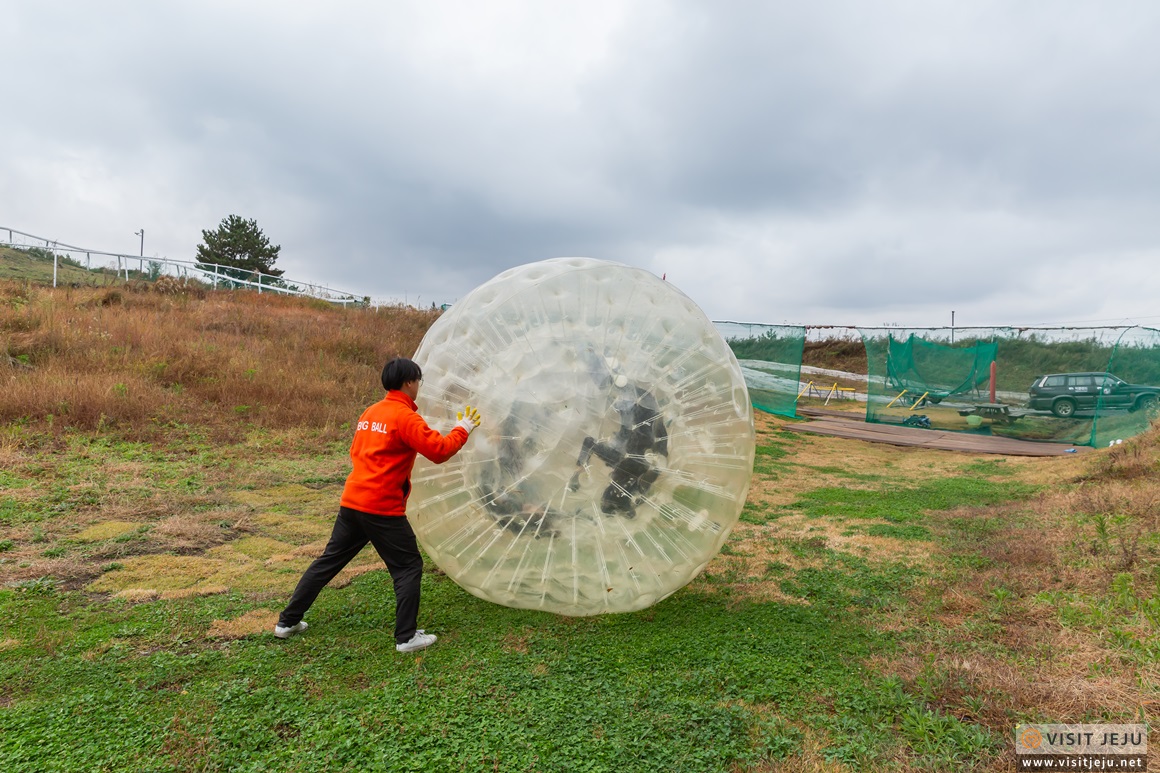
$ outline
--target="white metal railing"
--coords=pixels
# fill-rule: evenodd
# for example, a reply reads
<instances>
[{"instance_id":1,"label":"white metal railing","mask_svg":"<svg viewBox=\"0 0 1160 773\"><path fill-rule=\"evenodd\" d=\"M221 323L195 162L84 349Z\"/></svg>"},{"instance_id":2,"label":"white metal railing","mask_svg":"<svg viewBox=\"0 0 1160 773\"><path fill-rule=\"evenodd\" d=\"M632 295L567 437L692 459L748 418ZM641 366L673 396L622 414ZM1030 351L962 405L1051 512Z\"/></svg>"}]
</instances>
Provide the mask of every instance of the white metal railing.
<instances>
[{"instance_id":1,"label":"white metal railing","mask_svg":"<svg viewBox=\"0 0 1160 773\"><path fill-rule=\"evenodd\" d=\"M130 261L138 261L138 277L166 275L182 278L191 277L211 284L215 287L225 287L230 289L251 288L258 291L316 298L339 304L369 304L371 299L319 285L291 280L259 272L246 272L239 278L237 267L161 258L149 258L78 247L6 227L0 225L0 245L21 249L37 248L50 252L53 258L53 287L57 286L59 262L61 256L70 258L76 265L80 264L80 255L84 255L84 270L93 271L92 263L93 257L115 259L116 263L110 263L97 269L107 276L110 269L118 280L123 276L125 282L130 281Z\"/></svg>"}]
</instances>

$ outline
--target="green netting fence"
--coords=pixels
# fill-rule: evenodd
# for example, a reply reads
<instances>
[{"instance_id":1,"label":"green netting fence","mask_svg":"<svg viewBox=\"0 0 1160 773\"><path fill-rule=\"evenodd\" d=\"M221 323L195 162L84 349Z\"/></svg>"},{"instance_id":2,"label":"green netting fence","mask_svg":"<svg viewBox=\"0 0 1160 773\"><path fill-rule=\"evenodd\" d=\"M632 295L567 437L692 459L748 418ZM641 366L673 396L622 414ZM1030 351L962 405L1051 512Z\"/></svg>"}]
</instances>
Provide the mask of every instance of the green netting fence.
<instances>
[{"instance_id":1,"label":"green netting fence","mask_svg":"<svg viewBox=\"0 0 1160 773\"><path fill-rule=\"evenodd\" d=\"M752 404L760 410L794 418L797 399L800 389L801 368L805 337L805 328L801 326L751 324L727 322L715 322L716 326L729 345L741 366Z\"/></svg>"},{"instance_id":2,"label":"green netting fence","mask_svg":"<svg viewBox=\"0 0 1160 773\"><path fill-rule=\"evenodd\" d=\"M1108 375L1101 386L1099 401L1093 417L1092 445L1099 447L1133 436L1147 430L1160 416L1160 330L1135 326L1124 331L1117 340L1107 369Z\"/></svg>"},{"instance_id":3,"label":"green netting fence","mask_svg":"<svg viewBox=\"0 0 1160 773\"><path fill-rule=\"evenodd\" d=\"M1112 328L988 328L860 330L867 352L866 421L1079 445L1104 445L1145 431L1155 419L1160 398L1160 332L1148 327Z\"/></svg>"}]
</instances>

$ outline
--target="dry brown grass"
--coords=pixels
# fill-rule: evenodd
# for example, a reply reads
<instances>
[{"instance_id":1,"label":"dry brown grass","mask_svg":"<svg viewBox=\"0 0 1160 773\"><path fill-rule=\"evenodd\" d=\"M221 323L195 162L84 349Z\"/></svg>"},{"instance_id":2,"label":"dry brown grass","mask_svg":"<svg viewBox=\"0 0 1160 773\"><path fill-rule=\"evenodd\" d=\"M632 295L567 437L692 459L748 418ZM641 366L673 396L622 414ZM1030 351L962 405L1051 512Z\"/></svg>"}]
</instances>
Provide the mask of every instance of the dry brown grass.
<instances>
[{"instance_id":1,"label":"dry brown grass","mask_svg":"<svg viewBox=\"0 0 1160 773\"><path fill-rule=\"evenodd\" d=\"M802 364L811 366L862 374L867 374L867 358L864 343L860 340L823 339L805 341L803 349Z\"/></svg>"},{"instance_id":2,"label":"dry brown grass","mask_svg":"<svg viewBox=\"0 0 1160 773\"><path fill-rule=\"evenodd\" d=\"M191 553L203 551L225 542L236 533L245 533L249 528L237 528L242 525L234 512L227 511L219 511L211 513L184 513L168 517L158 522L152 533L165 548L176 552ZM233 529L225 529L219 524L230 521L230 516L234 516Z\"/></svg>"},{"instance_id":3,"label":"dry brown grass","mask_svg":"<svg viewBox=\"0 0 1160 773\"><path fill-rule=\"evenodd\" d=\"M1090 474L1083 477L1098 480L1116 479L1125 480L1150 480L1154 482L1160 474L1160 422L1154 422L1152 431L1137 436L1126 443L1111 447L1095 463Z\"/></svg>"},{"instance_id":4,"label":"dry brown grass","mask_svg":"<svg viewBox=\"0 0 1160 773\"><path fill-rule=\"evenodd\" d=\"M1143 642L1156 642L1160 632L1144 616L1118 606L1113 596L1113 580L1128 578L1139 603L1145 603L1157 593L1157 534L1160 530L1160 489L1153 478L1119 472L1154 466L1160 432L1154 430L1114 449L1100 450L1077 466L1073 459L1061 466L1048 459L1023 463L1074 473L1037 499L1000 508L964 508L951 513L932 514L931 525L948 539L951 550L987 559L981 568L953 573L927 583L914 593L916 604L926 609L930 621L923 636L909 637L903 653L876 660L875 668L900 675L913 690L923 693L932 704L963 719L983 723L999 734L1007 733L1013 721L1045 717L1061 722L1099 721L1091 718L1112 717L1122 721L1155 721L1160 693L1160 663L1125 649L1109 632L1112 627ZM1089 623L1065 622L1057 598L1073 599L1081 610L1104 610ZM958 536L963 520L991 520L1000 527ZM914 620L902 616L884 622L885 627L914 631ZM1014 761L1001 756L994 769L1004 769ZM1025 480L1040 477L1029 469Z\"/></svg>"},{"instance_id":5,"label":"dry brown grass","mask_svg":"<svg viewBox=\"0 0 1160 773\"><path fill-rule=\"evenodd\" d=\"M526 630L519 633L510 633L505 635L501 643L501 647L505 652L526 655L530 651L529 644L529 635Z\"/></svg>"},{"instance_id":6,"label":"dry brown grass","mask_svg":"<svg viewBox=\"0 0 1160 773\"><path fill-rule=\"evenodd\" d=\"M411 308L343 309L322 302L247 292L157 293L143 286L118 289L50 289L8 281L0 283L0 353L32 367L0 369L4 385L0 421L32 420L52 432L64 427L91 429L111 428L126 436L157 438L189 425L222 437L237 437L239 426L329 428L348 422L381 392L374 376L389 357L412 354L438 312Z\"/></svg>"},{"instance_id":7,"label":"dry brown grass","mask_svg":"<svg viewBox=\"0 0 1160 773\"><path fill-rule=\"evenodd\" d=\"M786 547L794 541L812 543L842 553L923 567L925 574L903 607L876 612L870 623L900 636L901 650L867 663L877 673L896 675L930 706L1007 737L1015 720L1096 721L1101 717L1154 722L1160 702L1160 665L1117 645L1110 628L1147 643L1160 635L1142 616L1121 611L1113 623L1065 623L1053 593L1065 594L1082 610L1115 609L1112 584L1128 578L1141 604L1157 595L1160 512L1160 429L1118 445L1080 457L1004 458L1003 471L1012 478L1044 487L1042 494L1027 501L987 508L965 507L928 515L925 523L938 537L937 541L899 541L846 533L846 523L837 519L784 515L762 526L738 524L726 551L709 564L714 583L729 585L730 598L802 603L780 597L778 578L762 578L762 568L772 561L796 572L822 559ZM795 443L787 461L807 469L752 479L750 500L784 506L818 486L876 488L876 481L854 481L819 470L834 468L913 482L963 474L963 466L997 457L894 447L812 435ZM769 770L822 770L830 768L807 751ZM785 420L758 413L757 436L774 438ZM1005 753L989 765L994 770L1010 769L1014 761ZM898 770L910 770L908 760L897 760ZM956 556L972 558L966 565L955 562Z\"/></svg>"},{"instance_id":8,"label":"dry brown grass","mask_svg":"<svg viewBox=\"0 0 1160 773\"><path fill-rule=\"evenodd\" d=\"M233 493L231 498L238 504L204 513L187 513L163 519L109 571L102 573L99 558L107 558L109 545L99 546L84 560L76 559L78 581L68 585L135 601L207 595L230 591L282 595L289 594L306 566L323 551L331 529L339 491L335 486L319 489L292 484ZM365 550L329 583L334 588L346 587L358 576L384 567L375 551ZM19 571L30 579L44 575L44 561L30 557L29 565ZM283 512L260 512L273 507Z\"/></svg>"},{"instance_id":9,"label":"dry brown grass","mask_svg":"<svg viewBox=\"0 0 1160 773\"><path fill-rule=\"evenodd\" d=\"M132 522L113 520L100 522L84 529L73 537L75 541L83 543L98 542L119 537L134 531L139 528L140 524Z\"/></svg>"},{"instance_id":10,"label":"dry brown grass","mask_svg":"<svg viewBox=\"0 0 1160 773\"><path fill-rule=\"evenodd\" d=\"M262 609L256 609L230 620L214 620L206 636L212 639L234 640L257 634L263 634L272 630L278 618L278 612Z\"/></svg>"}]
</instances>

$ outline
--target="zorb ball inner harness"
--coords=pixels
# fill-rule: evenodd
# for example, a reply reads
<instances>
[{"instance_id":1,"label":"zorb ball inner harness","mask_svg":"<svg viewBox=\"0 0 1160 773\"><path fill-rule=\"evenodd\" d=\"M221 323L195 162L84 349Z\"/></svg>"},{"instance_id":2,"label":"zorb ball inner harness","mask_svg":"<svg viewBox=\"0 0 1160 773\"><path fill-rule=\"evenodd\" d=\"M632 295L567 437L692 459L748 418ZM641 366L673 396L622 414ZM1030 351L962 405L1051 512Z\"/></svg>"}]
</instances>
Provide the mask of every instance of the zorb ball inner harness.
<instances>
[{"instance_id":1,"label":"zorb ball inner harness","mask_svg":"<svg viewBox=\"0 0 1160 773\"><path fill-rule=\"evenodd\" d=\"M425 373L418 407L431 426L446 432L465 403L479 408L484 422L461 452L442 466L419 459L413 474L408 516L423 548L446 574L473 595L507 606L581 615L640 610L670 595L693 579L719 550L737 520L747 496L754 455L753 413L737 359L703 312L684 293L644 270L587 258L559 258L512 268L480 286L445 312L428 331L414 357Z\"/></svg>"}]
</instances>

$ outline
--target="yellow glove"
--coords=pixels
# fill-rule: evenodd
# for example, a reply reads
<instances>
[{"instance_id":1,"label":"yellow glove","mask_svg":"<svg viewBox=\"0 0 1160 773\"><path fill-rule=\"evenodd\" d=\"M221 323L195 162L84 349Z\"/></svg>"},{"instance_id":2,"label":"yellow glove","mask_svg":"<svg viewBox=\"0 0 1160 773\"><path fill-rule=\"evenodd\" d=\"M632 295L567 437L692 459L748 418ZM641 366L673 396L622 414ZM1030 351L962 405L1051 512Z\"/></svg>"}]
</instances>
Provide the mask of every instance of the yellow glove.
<instances>
[{"instance_id":1,"label":"yellow glove","mask_svg":"<svg viewBox=\"0 0 1160 773\"><path fill-rule=\"evenodd\" d=\"M480 425L481 419L478 410L474 409L469 405L462 411L457 414L458 422L456 426L463 428L469 435L474 429Z\"/></svg>"}]
</instances>

